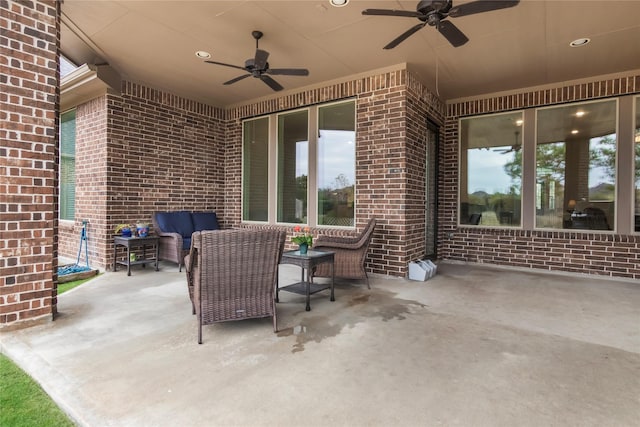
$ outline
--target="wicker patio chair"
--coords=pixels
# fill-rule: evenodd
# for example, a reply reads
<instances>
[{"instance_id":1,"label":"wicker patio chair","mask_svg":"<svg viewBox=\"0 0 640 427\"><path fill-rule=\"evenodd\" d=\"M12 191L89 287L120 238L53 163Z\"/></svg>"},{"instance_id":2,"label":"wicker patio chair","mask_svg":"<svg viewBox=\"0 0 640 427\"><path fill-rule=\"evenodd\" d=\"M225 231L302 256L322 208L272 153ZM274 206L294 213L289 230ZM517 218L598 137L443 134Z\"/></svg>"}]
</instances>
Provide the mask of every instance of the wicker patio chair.
<instances>
[{"instance_id":1,"label":"wicker patio chair","mask_svg":"<svg viewBox=\"0 0 640 427\"><path fill-rule=\"evenodd\" d=\"M274 332L277 332L277 321L274 297L279 262L284 246L286 232L275 230L250 230L235 229L229 230L193 232L191 250L185 261L189 292L198 322L198 343L202 344L202 326L218 322L264 317L272 317Z\"/></svg>"},{"instance_id":2,"label":"wicker patio chair","mask_svg":"<svg viewBox=\"0 0 640 427\"><path fill-rule=\"evenodd\" d=\"M159 239L159 259L178 263L179 272L184 264L184 258L189 252L188 248L185 251L182 235L176 232L163 231L158 222L157 216L160 212L154 212L152 216L152 222L154 230Z\"/></svg>"},{"instance_id":3,"label":"wicker patio chair","mask_svg":"<svg viewBox=\"0 0 640 427\"><path fill-rule=\"evenodd\" d=\"M360 235L356 237L320 236L314 240L313 249L321 251L326 250L335 252L334 265L335 277L339 277L351 279L365 279L368 288L370 289L369 281L367 273L365 269L365 261L369 246L376 224L376 219L372 218L368 223ZM331 269L330 264L325 263L317 266L313 272L313 276L320 277L331 277Z\"/></svg>"}]
</instances>

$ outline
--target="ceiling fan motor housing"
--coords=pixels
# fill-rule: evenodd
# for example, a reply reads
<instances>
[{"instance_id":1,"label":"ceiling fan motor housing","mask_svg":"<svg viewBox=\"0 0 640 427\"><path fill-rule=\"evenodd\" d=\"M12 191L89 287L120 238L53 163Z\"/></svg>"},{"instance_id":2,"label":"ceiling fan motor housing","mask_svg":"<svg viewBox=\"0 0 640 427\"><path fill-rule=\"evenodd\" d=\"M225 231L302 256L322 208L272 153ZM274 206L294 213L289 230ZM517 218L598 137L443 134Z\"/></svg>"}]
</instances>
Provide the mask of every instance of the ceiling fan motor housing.
<instances>
[{"instance_id":1,"label":"ceiling fan motor housing","mask_svg":"<svg viewBox=\"0 0 640 427\"><path fill-rule=\"evenodd\" d=\"M452 0L423 0L418 3L417 11L425 15L429 15L434 12L440 14L447 14L452 7Z\"/></svg>"}]
</instances>

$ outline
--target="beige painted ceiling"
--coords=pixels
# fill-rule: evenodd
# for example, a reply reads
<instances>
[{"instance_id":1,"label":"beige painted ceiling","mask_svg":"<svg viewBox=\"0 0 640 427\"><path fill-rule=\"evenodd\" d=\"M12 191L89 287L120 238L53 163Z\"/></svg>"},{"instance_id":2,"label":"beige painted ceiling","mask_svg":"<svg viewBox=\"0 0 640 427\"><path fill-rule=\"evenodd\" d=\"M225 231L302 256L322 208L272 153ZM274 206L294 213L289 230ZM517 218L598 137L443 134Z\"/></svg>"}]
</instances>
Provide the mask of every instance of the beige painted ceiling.
<instances>
[{"instance_id":1,"label":"beige painted ceiling","mask_svg":"<svg viewBox=\"0 0 640 427\"><path fill-rule=\"evenodd\" d=\"M383 46L418 22L415 18L363 16L361 10L368 8L415 10L418 1L379 1L351 0L345 7L335 8L326 0L266 1L107 1L63 0L61 38L62 52L77 64L109 64L125 79L142 83L216 106L229 106L274 96L274 92L259 79L248 78L227 87L221 83L243 74L242 70L208 64L194 55L197 50L211 52L212 60L241 66L256 53L252 30L263 31L260 48L270 53L270 68L306 67L311 73L308 77L273 76L285 89L280 94L390 67L404 63L428 88L446 100L640 69L640 0L552 0L523 0L516 7L465 17L449 18L471 41L455 49L434 28L426 26L393 50L382 50ZM568 47L571 40L589 37L592 43L580 48ZM454 0L454 6L468 2Z\"/></svg>"}]
</instances>

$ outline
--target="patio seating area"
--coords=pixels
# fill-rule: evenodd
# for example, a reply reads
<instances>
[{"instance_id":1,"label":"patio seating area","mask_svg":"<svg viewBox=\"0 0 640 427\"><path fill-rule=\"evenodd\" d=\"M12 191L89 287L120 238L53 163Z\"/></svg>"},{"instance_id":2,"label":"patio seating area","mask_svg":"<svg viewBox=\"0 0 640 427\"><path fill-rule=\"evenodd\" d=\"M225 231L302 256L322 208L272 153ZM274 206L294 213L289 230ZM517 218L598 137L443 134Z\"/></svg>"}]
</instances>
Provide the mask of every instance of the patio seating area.
<instances>
[{"instance_id":1,"label":"patio seating area","mask_svg":"<svg viewBox=\"0 0 640 427\"><path fill-rule=\"evenodd\" d=\"M636 283L573 275L556 275L442 262L435 277L424 283L370 274L371 291L362 281L336 281L335 302L330 302L327 291L312 295L312 311L305 312L304 296L283 292L277 305L279 333L273 333L271 318L219 323L203 327L204 344L196 344L197 325L187 290L184 272L179 273L172 262L161 262L161 275L150 269L138 269L128 278L125 272L107 273L59 297L57 321L1 335L0 350L24 367L81 426L294 426L527 425L636 426L640 415L640 289ZM299 267L280 264L280 286L299 280Z\"/></svg>"}]
</instances>

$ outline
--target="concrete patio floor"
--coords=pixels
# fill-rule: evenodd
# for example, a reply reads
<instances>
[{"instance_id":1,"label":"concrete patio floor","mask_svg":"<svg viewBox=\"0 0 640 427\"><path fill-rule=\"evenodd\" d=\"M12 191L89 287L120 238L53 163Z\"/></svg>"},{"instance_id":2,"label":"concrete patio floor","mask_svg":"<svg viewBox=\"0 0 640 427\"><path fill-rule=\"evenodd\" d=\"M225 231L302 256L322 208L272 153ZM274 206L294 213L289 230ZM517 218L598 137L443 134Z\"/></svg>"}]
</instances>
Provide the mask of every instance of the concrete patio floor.
<instances>
[{"instance_id":1,"label":"concrete patio floor","mask_svg":"<svg viewBox=\"0 0 640 427\"><path fill-rule=\"evenodd\" d=\"M270 318L204 326L203 345L197 345L197 327L187 294L184 275L171 263L161 263L161 272L136 268L129 278L124 271L105 274L59 297L57 320L46 325L0 334L0 349L26 370L80 425L91 426L470 426L638 426L640 418L640 283L528 272L444 263L439 265L438 275L425 283L372 276L370 291L360 282L338 282L335 302L329 302L328 291L312 296L312 311L305 312L302 296L281 291L278 307L279 333L274 335ZM281 284L291 283L300 277L297 266L281 266Z\"/></svg>"}]
</instances>

